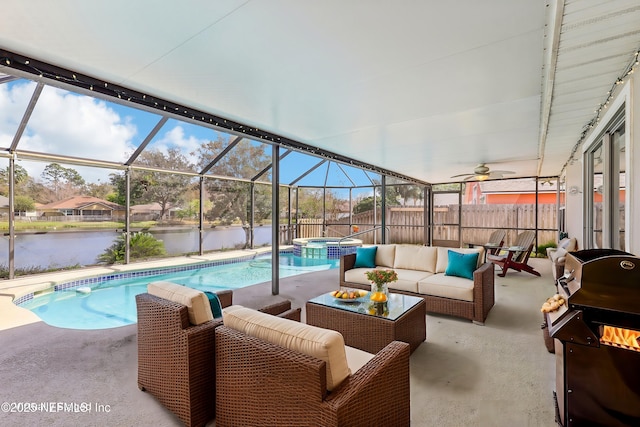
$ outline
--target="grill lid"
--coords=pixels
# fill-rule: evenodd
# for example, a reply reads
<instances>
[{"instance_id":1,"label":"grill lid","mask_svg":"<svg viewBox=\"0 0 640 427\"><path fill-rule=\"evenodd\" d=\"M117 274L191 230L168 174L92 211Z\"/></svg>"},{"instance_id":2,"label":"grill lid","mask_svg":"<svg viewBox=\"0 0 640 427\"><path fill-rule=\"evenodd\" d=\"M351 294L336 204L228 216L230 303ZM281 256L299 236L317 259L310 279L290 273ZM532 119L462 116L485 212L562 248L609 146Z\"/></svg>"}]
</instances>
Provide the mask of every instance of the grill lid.
<instances>
[{"instance_id":1,"label":"grill lid","mask_svg":"<svg viewBox=\"0 0 640 427\"><path fill-rule=\"evenodd\" d=\"M580 288L569 297L569 304L587 308L604 309L623 313L636 314L640 315L640 273L640 258L632 256L606 256L586 262L582 265Z\"/></svg>"}]
</instances>

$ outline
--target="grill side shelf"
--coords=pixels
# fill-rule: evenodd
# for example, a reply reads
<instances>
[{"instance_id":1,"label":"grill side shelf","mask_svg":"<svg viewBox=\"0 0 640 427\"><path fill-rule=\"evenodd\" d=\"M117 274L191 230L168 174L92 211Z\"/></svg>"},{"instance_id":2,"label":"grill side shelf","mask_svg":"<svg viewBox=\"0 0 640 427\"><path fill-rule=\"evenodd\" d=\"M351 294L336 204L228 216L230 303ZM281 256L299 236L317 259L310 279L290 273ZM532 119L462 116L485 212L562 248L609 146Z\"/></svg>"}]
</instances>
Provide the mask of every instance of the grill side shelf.
<instances>
[{"instance_id":1,"label":"grill side shelf","mask_svg":"<svg viewBox=\"0 0 640 427\"><path fill-rule=\"evenodd\" d=\"M582 310L572 310L565 313L555 324L549 322L549 332L550 336L563 342L570 342L576 344L596 347L600 346L598 338L588 326L584 320L584 315Z\"/></svg>"}]
</instances>

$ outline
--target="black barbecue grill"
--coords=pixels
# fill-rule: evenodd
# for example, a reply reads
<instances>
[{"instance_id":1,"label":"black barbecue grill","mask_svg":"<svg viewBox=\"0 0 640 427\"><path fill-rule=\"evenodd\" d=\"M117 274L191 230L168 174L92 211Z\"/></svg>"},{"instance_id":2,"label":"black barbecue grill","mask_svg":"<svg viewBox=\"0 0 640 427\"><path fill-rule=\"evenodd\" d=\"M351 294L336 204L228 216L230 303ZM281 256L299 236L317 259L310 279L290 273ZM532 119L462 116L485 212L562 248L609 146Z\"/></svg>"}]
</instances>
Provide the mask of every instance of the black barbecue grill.
<instances>
[{"instance_id":1,"label":"black barbecue grill","mask_svg":"<svg viewBox=\"0 0 640 427\"><path fill-rule=\"evenodd\" d=\"M568 303L559 310L546 315L550 335L556 339L556 388L557 422L563 426L640 426L640 331L640 258L622 251L610 250L585 250L568 254L566 264L565 275L558 280L558 290ZM608 341L611 333L629 338L626 343Z\"/></svg>"}]
</instances>

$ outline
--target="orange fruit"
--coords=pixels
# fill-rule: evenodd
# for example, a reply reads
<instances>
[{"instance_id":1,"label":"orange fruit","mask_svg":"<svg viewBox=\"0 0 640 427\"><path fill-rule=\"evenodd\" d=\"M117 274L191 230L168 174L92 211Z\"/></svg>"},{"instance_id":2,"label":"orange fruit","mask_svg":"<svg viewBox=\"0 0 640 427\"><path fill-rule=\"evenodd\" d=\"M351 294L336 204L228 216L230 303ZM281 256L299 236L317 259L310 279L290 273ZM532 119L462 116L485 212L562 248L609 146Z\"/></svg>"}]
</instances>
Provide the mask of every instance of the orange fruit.
<instances>
[{"instance_id":1,"label":"orange fruit","mask_svg":"<svg viewBox=\"0 0 640 427\"><path fill-rule=\"evenodd\" d=\"M375 292L371 294L370 299L375 302L385 302L387 301L387 297L386 296L383 292Z\"/></svg>"}]
</instances>

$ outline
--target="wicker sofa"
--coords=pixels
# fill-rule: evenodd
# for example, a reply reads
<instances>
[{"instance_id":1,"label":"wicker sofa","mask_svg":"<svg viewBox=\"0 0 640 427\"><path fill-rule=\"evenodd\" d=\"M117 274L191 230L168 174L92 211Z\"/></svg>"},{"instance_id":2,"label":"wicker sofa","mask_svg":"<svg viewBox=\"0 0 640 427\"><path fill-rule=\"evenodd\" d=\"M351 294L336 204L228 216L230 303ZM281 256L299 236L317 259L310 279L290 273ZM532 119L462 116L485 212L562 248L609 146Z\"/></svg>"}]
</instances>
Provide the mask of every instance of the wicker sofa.
<instances>
[{"instance_id":1,"label":"wicker sofa","mask_svg":"<svg viewBox=\"0 0 640 427\"><path fill-rule=\"evenodd\" d=\"M364 273L375 268L392 268L398 273L398 281L389 284L389 291L397 293L419 296L425 299L427 312L444 314L468 319L482 325L495 302L494 285L494 269L492 264L484 262L484 248L454 248L413 245L388 244L376 246L375 259L369 266L361 267L357 260L358 253L341 256L340 271L340 286L370 290L370 285ZM469 272L469 278L452 275L448 268L450 256L469 254L477 253L477 263L473 266L475 270ZM449 255L449 250L456 253Z\"/></svg>"},{"instance_id":2,"label":"wicker sofa","mask_svg":"<svg viewBox=\"0 0 640 427\"><path fill-rule=\"evenodd\" d=\"M207 314L193 313L197 302L209 301L203 298L204 293L183 286L185 294L177 302L170 299L168 294L163 293L163 297L149 293L136 295L138 340L138 388L151 394L164 406L173 413L187 426L203 426L215 417L215 366L214 357L215 349L214 330L222 324L222 318L209 318ZM291 301L283 301L259 309L269 314L300 320L300 308L291 309ZM232 290L216 292L222 307L229 307L232 303ZM150 292L157 293L154 289L175 289L176 284L163 282L154 284ZM207 308L203 304L198 308Z\"/></svg>"},{"instance_id":3,"label":"wicker sofa","mask_svg":"<svg viewBox=\"0 0 640 427\"><path fill-rule=\"evenodd\" d=\"M216 427L261 425L278 426L408 426L410 421L409 344L395 340L374 355L345 345L339 332L262 314L236 305L224 310L224 325L215 329L216 389Z\"/></svg>"}]
</instances>

